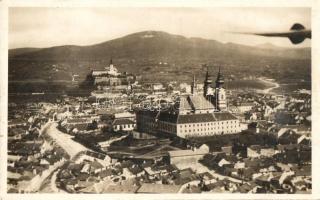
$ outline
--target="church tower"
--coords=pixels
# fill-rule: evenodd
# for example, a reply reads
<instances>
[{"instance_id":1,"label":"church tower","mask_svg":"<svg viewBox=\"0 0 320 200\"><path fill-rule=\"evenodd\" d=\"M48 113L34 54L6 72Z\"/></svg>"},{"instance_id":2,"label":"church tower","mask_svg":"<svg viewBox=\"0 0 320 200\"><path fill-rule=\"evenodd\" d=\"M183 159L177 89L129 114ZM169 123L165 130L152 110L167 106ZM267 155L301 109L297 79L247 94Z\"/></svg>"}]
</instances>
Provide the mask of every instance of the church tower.
<instances>
[{"instance_id":1,"label":"church tower","mask_svg":"<svg viewBox=\"0 0 320 200\"><path fill-rule=\"evenodd\" d=\"M110 72L111 71L113 71L114 70L113 61L111 57L109 67Z\"/></svg>"},{"instance_id":2,"label":"church tower","mask_svg":"<svg viewBox=\"0 0 320 200\"><path fill-rule=\"evenodd\" d=\"M223 85L224 85L224 78L220 70L220 66L217 78L215 84L216 82L215 93L215 98L216 108L220 111L225 111L227 108L227 104L226 93L225 89Z\"/></svg>"},{"instance_id":3,"label":"church tower","mask_svg":"<svg viewBox=\"0 0 320 200\"><path fill-rule=\"evenodd\" d=\"M206 96L212 95L212 87L211 89L212 80L210 78L208 70L208 66L207 65L207 70L204 82L203 91L203 95L206 99L208 97Z\"/></svg>"},{"instance_id":4,"label":"church tower","mask_svg":"<svg viewBox=\"0 0 320 200\"><path fill-rule=\"evenodd\" d=\"M107 74L114 76L116 76L120 75L120 74L117 69L113 64L113 61L111 57L109 67L107 67L105 68L107 72Z\"/></svg>"},{"instance_id":5,"label":"church tower","mask_svg":"<svg viewBox=\"0 0 320 200\"><path fill-rule=\"evenodd\" d=\"M193 75L193 81L191 85L191 94L193 95L197 92L196 89L196 84L195 75Z\"/></svg>"}]
</instances>

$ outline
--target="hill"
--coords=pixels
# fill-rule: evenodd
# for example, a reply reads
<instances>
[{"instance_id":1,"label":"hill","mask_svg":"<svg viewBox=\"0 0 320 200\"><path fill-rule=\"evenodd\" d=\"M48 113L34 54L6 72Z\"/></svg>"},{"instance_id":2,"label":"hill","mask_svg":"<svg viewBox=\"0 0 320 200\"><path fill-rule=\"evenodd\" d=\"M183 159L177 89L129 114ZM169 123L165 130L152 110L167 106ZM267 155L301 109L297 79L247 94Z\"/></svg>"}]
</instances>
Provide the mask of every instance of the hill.
<instances>
[{"instance_id":1,"label":"hill","mask_svg":"<svg viewBox=\"0 0 320 200\"><path fill-rule=\"evenodd\" d=\"M222 66L226 74L236 76L260 75L281 79L286 76L293 78L304 79L310 82L311 58L311 48L267 48L255 47L230 43L225 44L217 41L199 38L187 38L183 36L157 31L145 31L128 35L124 37L93 45L85 46L81 46L69 45L38 49L36 48L26 48L9 50L9 79L12 84L22 80L27 82L34 81L70 81L72 74L79 74L82 81L91 69L101 69L108 64L111 57L120 70L142 75L145 81L166 81L170 80L187 81L194 73L200 79L204 73L204 69L201 64L209 64L214 74L218 66Z\"/></svg>"},{"instance_id":2,"label":"hill","mask_svg":"<svg viewBox=\"0 0 320 200\"><path fill-rule=\"evenodd\" d=\"M23 54L28 53L34 52L42 49L40 48L17 48L15 49L10 49L9 52L9 58L16 57L14 56L19 56Z\"/></svg>"},{"instance_id":3,"label":"hill","mask_svg":"<svg viewBox=\"0 0 320 200\"><path fill-rule=\"evenodd\" d=\"M129 35L121 38L90 46L80 46L68 45L41 49L33 48L23 48L10 50L10 54L13 54L12 58L21 60L46 61L61 61L84 60L95 60L108 59L111 55L116 58L126 58L130 59L134 58L138 58L142 56L145 58L155 58L159 57L164 58L184 58L188 57L195 58L203 58L223 56L260 56L273 57L306 59L310 58L310 49L306 48L296 49L285 49L287 48L272 50L275 48L264 48L248 46L230 43L225 44L212 40L197 38L187 38L182 36L169 34L164 32L154 31L146 31Z\"/></svg>"}]
</instances>

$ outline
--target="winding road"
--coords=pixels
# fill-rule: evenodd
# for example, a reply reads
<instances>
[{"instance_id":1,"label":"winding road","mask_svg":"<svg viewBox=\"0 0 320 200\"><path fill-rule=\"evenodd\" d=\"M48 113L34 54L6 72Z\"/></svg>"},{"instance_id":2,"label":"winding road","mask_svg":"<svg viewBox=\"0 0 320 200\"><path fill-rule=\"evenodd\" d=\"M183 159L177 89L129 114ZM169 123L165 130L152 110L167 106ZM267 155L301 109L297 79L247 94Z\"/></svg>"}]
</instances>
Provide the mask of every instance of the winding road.
<instances>
[{"instance_id":1,"label":"winding road","mask_svg":"<svg viewBox=\"0 0 320 200\"><path fill-rule=\"evenodd\" d=\"M42 134L48 134L55 142L58 145L65 150L68 155L69 155L71 159L77 155L78 154L85 151L90 150L88 149L79 143L74 141L72 138L73 138L73 136L66 134L62 132L57 129L57 123L53 122L49 122L49 123L45 130L44 128L44 133Z\"/></svg>"},{"instance_id":2,"label":"winding road","mask_svg":"<svg viewBox=\"0 0 320 200\"><path fill-rule=\"evenodd\" d=\"M261 89L262 93L269 93L273 90L280 87L280 84L274 81L269 80L264 78L258 78L259 80L267 84L272 84L273 86L269 88L262 90Z\"/></svg>"},{"instance_id":3,"label":"winding road","mask_svg":"<svg viewBox=\"0 0 320 200\"><path fill-rule=\"evenodd\" d=\"M88 150L87 148L71 139L74 136L71 136L62 132L57 129L57 123L50 121L41 128L40 135L43 134L50 136L54 142L56 144L65 150L68 155L69 155L71 159L75 157L80 154L80 153ZM54 166L51 166L46 170L42 172L42 176L37 176L32 179L29 183L30 184L24 183L26 184L22 186L22 190L26 192L34 192L39 191L45 180L49 177L50 177L50 185L51 189L55 192L64 192L57 188L55 182L57 177L56 176L58 172L60 167L64 164L66 160L62 159L57 164L56 162Z\"/></svg>"}]
</instances>

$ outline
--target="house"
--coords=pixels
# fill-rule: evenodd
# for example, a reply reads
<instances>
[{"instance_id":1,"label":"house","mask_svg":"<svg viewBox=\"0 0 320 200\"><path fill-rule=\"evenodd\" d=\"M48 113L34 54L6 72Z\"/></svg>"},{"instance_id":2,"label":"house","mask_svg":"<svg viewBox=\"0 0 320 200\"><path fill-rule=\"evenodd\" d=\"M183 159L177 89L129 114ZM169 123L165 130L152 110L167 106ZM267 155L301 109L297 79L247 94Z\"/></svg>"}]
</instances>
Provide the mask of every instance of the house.
<instances>
[{"instance_id":1,"label":"house","mask_svg":"<svg viewBox=\"0 0 320 200\"><path fill-rule=\"evenodd\" d=\"M265 107L264 116L267 117L271 115L272 113L276 113L275 112L283 107L283 104L279 104L279 103L274 101L270 101L266 103Z\"/></svg>"},{"instance_id":2,"label":"house","mask_svg":"<svg viewBox=\"0 0 320 200\"><path fill-rule=\"evenodd\" d=\"M304 135L300 136L297 140L297 144L301 145L305 145L310 146L311 144L311 139L308 137Z\"/></svg>"},{"instance_id":3,"label":"house","mask_svg":"<svg viewBox=\"0 0 320 200\"><path fill-rule=\"evenodd\" d=\"M221 147L222 152L226 154L227 155L231 155L233 152L233 146L225 146Z\"/></svg>"},{"instance_id":4,"label":"house","mask_svg":"<svg viewBox=\"0 0 320 200\"><path fill-rule=\"evenodd\" d=\"M198 180L199 179L199 175L198 177L191 168L185 168L187 169L183 169L178 172L180 173L175 173L174 176L174 184L177 185L182 185L189 182L194 180Z\"/></svg>"},{"instance_id":5,"label":"house","mask_svg":"<svg viewBox=\"0 0 320 200\"><path fill-rule=\"evenodd\" d=\"M275 155L275 149L273 148L262 148L260 151L261 156L268 157L273 157L271 156Z\"/></svg>"},{"instance_id":6,"label":"house","mask_svg":"<svg viewBox=\"0 0 320 200\"><path fill-rule=\"evenodd\" d=\"M254 103L246 102L242 103L240 103L237 107L239 111L239 112L244 113L250 111L255 105Z\"/></svg>"},{"instance_id":7,"label":"house","mask_svg":"<svg viewBox=\"0 0 320 200\"><path fill-rule=\"evenodd\" d=\"M245 164L246 163L242 162L239 161L235 163L234 166L235 169L244 169L245 168Z\"/></svg>"},{"instance_id":8,"label":"house","mask_svg":"<svg viewBox=\"0 0 320 200\"><path fill-rule=\"evenodd\" d=\"M15 155L8 155L7 158L8 162L15 162L20 161L20 160L22 157L23 156Z\"/></svg>"},{"instance_id":9,"label":"house","mask_svg":"<svg viewBox=\"0 0 320 200\"><path fill-rule=\"evenodd\" d=\"M158 166L157 165L152 167L151 169L156 173L160 174L161 175L166 175L170 173L177 173L179 171L177 167L175 165L169 164L170 165L164 164L166 165Z\"/></svg>"},{"instance_id":10,"label":"house","mask_svg":"<svg viewBox=\"0 0 320 200\"><path fill-rule=\"evenodd\" d=\"M218 164L220 167L224 167L226 165L230 165L231 163L223 158L223 160L222 158Z\"/></svg>"},{"instance_id":11,"label":"house","mask_svg":"<svg viewBox=\"0 0 320 200\"><path fill-rule=\"evenodd\" d=\"M296 144L299 137L294 130L287 128L280 128L280 129L277 133L277 137L279 144Z\"/></svg>"},{"instance_id":12,"label":"house","mask_svg":"<svg viewBox=\"0 0 320 200\"><path fill-rule=\"evenodd\" d=\"M133 131L135 127L135 122L129 119L125 118L118 118L120 119L115 119L112 123L113 131Z\"/></svg>"},{"instance_id":13,"label":"house","mask_svg":"<svg viewBox=\"0 0 320 200\"><path fill-rule=\"evenodd\" d=\"M84 165L83 166L81 170L82 173L86 173L89 174L90 172L90 165L91 164L87 163Z\"/></svg>"},{"instance_id":14,"label":"house","mask_svg":"<svg viewBox=\"0 0 320 200\"><path fill-rule=\"evenodd\" d=\"M275 150L272 148L267 147L263 147L259 145L252 145L249 147L247 147L247 157L252 158L268 157L272 157L275 153Z\"/></svg>"},{"instance_id":15,"label":"house","mask_svg":"<svg viewBox=\"0 0 320 200\"><path fill-rule=\"evenodd\" d=\"M292 132L292 130L287 128L280 128L280 129L277 133L277 138L285 137L291 134Z\"/></svg>"},{"instance_id":16,"label":"house","mask_svg":"<svg viewBox=\"0 0 320 200\"><path fill-rule=\"evenodd\" d=\"M145 174L146 172L149 177L149 179L155 179L155 178L159 173L154 171L154 169L153 171L151 167L146 167L145 169L144 167Z\"/></svg>"},{"instance_id":17,"label":"house","mask_svg":"<svg viewBox=\"0 0 320 200\"><path fill-rule=\"evenodd\" d=\"M251 131L252 130L257 133L263 132L267 131L270 126L270 124L265 120L258 120L260 121L253 122L248 125L248 127Z\"/></svg>"},{"instance_id":18,"label":"house","mask_svg":"<svg viewBox=\"0 0 320 200\"><path fill-rule=\"evenodd\" d=\"M50 164L47 159L41 159L40 161L40 165L49 166Z\"/></svg>"},{"instance_id":19,"label":"house","mask_svg":"<svg viewBox=\"0 0 320 200\"><path fill-rule=\"evenodd\" d=\"M243 184L238 187L238 191L241 193L249 193L258 185L256 184L245 183Z\"/></svg>"}]
</instances>

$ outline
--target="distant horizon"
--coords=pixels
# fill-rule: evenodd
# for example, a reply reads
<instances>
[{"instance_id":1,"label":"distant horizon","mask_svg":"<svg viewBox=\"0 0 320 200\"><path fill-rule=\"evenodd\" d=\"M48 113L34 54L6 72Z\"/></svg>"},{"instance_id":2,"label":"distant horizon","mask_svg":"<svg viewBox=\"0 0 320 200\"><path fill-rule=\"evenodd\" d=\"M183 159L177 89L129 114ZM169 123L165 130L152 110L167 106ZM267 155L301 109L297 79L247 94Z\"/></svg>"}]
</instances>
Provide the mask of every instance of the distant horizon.
<instances>
[{"instance_id":1,"label":"distant horizon","mask_svg":"<svg viewBox=\"0 0 320 200\"><path fill-rule=\"evenodd\" d=\"M294 45L286 38L267 37L250 35L234 34L227 32L259 32L288 31L294 23L300 23L308 29L311 28L311 9L306 7L269 7L265 8L259 7L228 8L224 7L220 8L216 7L207 8L151 7L133 7L78 8L50 7L13 7L9 9L9 49L24 48L28 47L33 48L45 48L68 45L85 46L92 45L118 38L144 30L148 30L161 31L176 35L181 35L188 38L193 37L219 41L222 43L233 43L242 45L253 46L269 43L275 46L291 48L307 47L311 47L311 41L308 39L299 45Z\"/></svg>"},{"instance_id":2,"label":"distant horizon","mask_svg":"<svg viewBox=\"0 0 320 200\"><path fill-rule=\"evenodd\" d=\"M264 43L252 45L247 44L243 44L234 42L225 42L210 38L198 37L189 37L182 35L171 33L165 31L157 30L143 30L141 31L135 32L127 34L123 36L121 36L107 40L91 44L82 45L78 44L65 44L53 46L44 46L40 47L34 46L28 46L13 48L9 48L8 50L20 49L29 48L33 48L42 49L66 46L74 46L83 47L96 45L100 44L114 40L122 38L135 34L147 32L162 32L171 35L181 36L186 38L189 39L195 38L207 40L216 41L223 44L233 44L246 46L253 47L257 47L265 45L270 45L276 48L286 48L293 49L287 46L280 46L267 41ZM311 48L311 46L296 46L295 48L299 49L302 48ZM285 39L289 40L290 39L284 38Z\"/></svg>"}]
</instances>

